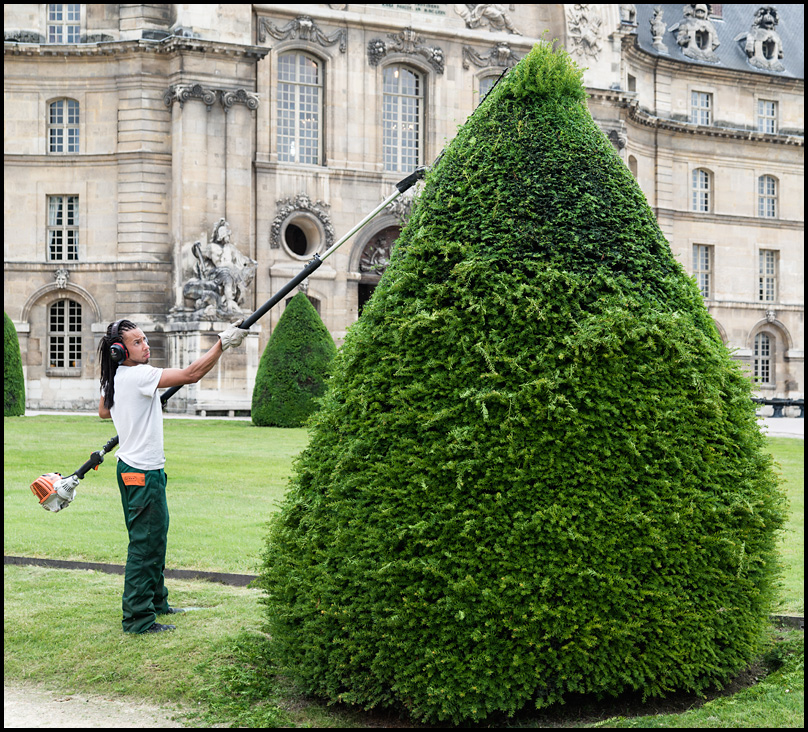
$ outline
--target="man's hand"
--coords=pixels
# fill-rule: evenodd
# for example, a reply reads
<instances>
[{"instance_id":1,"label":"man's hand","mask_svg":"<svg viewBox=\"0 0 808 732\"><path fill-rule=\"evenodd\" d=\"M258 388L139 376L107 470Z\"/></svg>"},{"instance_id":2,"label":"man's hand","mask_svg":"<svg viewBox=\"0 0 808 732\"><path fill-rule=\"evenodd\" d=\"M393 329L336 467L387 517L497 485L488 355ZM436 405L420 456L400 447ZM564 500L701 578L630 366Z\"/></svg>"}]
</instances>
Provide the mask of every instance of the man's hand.
<instances>
[{"instance_id":1,"label":"man's hand","mask_svg":"<svg viewBox=\"0 0 808 732\"><path fill-rule=\"evenodd\" d=\"M231 347L238 347L249 332L249 329L242 329L238 327L241 321L237 324L235 323L230 325L227 329L219 334L223 351Z\"/></svg>"}]
</instances>

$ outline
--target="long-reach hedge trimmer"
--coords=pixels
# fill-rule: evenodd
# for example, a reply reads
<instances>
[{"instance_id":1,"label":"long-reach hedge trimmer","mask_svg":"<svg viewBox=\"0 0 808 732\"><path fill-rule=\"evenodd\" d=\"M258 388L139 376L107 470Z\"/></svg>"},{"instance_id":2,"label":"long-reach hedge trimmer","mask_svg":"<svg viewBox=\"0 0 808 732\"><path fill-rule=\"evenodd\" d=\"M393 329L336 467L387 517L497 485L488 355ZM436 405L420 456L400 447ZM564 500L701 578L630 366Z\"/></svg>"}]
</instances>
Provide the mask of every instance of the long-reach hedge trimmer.
<instances>
[{"instance_id":1,"label":"long-reach hedge trimmer","mask_svg":"<svg viewBox=\"0 0 808 732\"><path fill-rule=\"evenodd\" d=\"M298 274L240 324L239 328L248 329L303 281L307 278L330 256L352 236L360 230L386 207L425 176L426 167L419 167L411 174L395 184L396 190L339 240L321 255L316 254ZM119 439L117 435L112 438L99 450L92 453L89 459L71 475L64 477L59 473L55 472L42 475L31 484L31 490L39 500L42 507L51 512L57 512L67 507L74 499L77 486L89 470L96 469L104 461L104 456L112 451L118 444ZM182 386L175 386L166 390L160 397L163 406Z\"/></svg>"}]
</instances>

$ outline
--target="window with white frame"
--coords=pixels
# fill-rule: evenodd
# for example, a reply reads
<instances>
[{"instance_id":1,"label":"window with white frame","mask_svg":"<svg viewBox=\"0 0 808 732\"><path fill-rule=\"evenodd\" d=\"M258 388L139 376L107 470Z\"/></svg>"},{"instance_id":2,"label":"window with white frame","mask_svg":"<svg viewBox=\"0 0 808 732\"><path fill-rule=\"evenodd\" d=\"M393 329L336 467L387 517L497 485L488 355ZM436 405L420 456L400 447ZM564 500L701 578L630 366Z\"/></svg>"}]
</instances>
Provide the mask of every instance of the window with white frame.
<instances>
[{"instance_id":1,"label":"window with white frame","mask_svg":"<svg viewBox=\"0 0 808 732\"><path fill-rule=\"evenodd\" d=\"M757 116L758 124L758 132L769 133L777 133L778 129L777 110L777 102L766 100L758 100L758 112Z\"/></svg>"},{"instance_id":2,"label":"window with white frame","mask_svg":"<svg viewBox=\"0 0 808 732\"><path fill-rule=\"evenodd\" d=\"M704 125L708 125L712 124L712 94L707 92L691 91L691 113L690 122L694 124Z\"/></svg>"},{"instance_id":3,"label":"window with white frame","mask_svg":"<svg viewBox=\"0 0 808 732\"><path fill-rule=\"evenodd\" d=\"M762 302L774 302L777 298L777 257L778 251L762 249L759 252L758 300Z\"/></svg>"},{"instance_id":4,"label":"window with white frame","mask_svg":"<svg viewBox=\"0 0 808 732\"><path fill-rule=\"evenodd\" d=\"M777 218L777 181L773 176L765 175L758 178L758 216L766 218Z\"/></svg>"},{"instance_id":5,"label":"window with white frame","mask_svg":"<svg viewBox=\"0 0 808 732\"><path fill-rule=\"evenodd\" d=\"M49 368L68 369L81 369L82 353L82 308L79 303L68 299L64 299L54 302L48 309L48 360Z\"/></svg>"},{"instance_id":6,"label":"window with white frame","mask_svg":"<svg viewBox=\"0 0 808 732\"><path fill-rule=\"evenodd\" d=\"M277 151L279 161L313 165L319 165L322 157L321 148L322 92L323 88L322 67L318 61L303 52L291 52L280 55L278 59L278 79L277 110L278 114Z\"/></svg>"},{"instance_id":7,"label":"window with white frame","mask_svg":"<svg viewBox=\"0 0 808 732\"><path fill-rule=\"evenodd\" d=\"M78 261L79 230L79 196L48 196L47 257L48 261Z\"/></svg>"},{"instance_id":8,"label":"window with white frame","mask_svg":"<svg viewBox=\"0 0 808 732\"><path fill-rule=\"evenodd\" d=\"M709 212L711 209L711 175L709 171L702 169L697 169L692 172L691 191L692 195L691 202L691 210L699 212Z\"/></svg>"},{"instance_id":9,"label":"window with white frame","mask_svg":"<svg viewBox=\"0 0 808 732\"><path fill-rule=\"evenodd\" d=\"M708 300L711 296L712 288L713 254L713 250L712 246L702 245L697 244L693 246L693 272L699 288L703 297Z\"/></svg>"},{"instance_id":10,"label":"window with white frame","mask_svg":"<svg viewBox=\"0 0 808 732\"><path fill-rule=\"evenodd\" d=\"M773 383L773 371L772 366L773 348L772 339L767 333L759 333L755 336L754 343L753 374L756 381L763 384L769 384Z\"/></svg>"},{"instance_id":11,"label":"window with white frame","mask_svg":"<svg viewBox=\"0 0 808 732\"><path fill-rule=\"evenodd\" d=\"M47 36L49 44L71 44L80 42L81 18L81 4L47 4Z\"/></svg>"},{"instance_id":12,"label":"window with white frame","mask_svg":"<svg viewBox=\"0 0 808 732\"><path fill-rule=\"evenodd\" d=\"M385 171L410 172L418 166L421 155L421 139L423 96L423 80L422 75L400 64L384 67L383 76L383 152L384 167Z\"/></svg>"},{"instance_id":13,"label":"window with white frame","mask_svg":"<svg viewBox=\"0 0 808 732\"><path fill-rule=\"evenodd\" d=\"M499 78L499 75L492 75L483 77L479 81L479 95L478 104L483 101L494 86Z\"/></svg>"},{"instance_id":14,"label":"window with white frame","mask_svg":"<svg viewBox=\"0 0 808 732\"><path fill-rule=\"evenodd\" d=\"M78 101L71 99L60 99L49 103L48 108L48 153L79 153L79 124L80 118Z\"/></svg>"}]
</instances>

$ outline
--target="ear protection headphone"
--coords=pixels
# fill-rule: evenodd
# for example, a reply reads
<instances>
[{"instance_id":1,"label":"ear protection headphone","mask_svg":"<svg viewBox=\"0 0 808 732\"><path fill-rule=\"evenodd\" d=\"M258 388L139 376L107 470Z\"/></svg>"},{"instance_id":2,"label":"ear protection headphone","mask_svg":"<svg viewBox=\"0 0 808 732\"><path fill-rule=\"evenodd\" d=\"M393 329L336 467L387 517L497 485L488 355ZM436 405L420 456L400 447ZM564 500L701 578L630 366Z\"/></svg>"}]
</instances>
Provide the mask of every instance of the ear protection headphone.
<instances>
[{"instance_id":1,"label":"ear protection headphone","mask_svg":"<svg viewBox=\"0 0 808 732\"><path fill-rule=\"evenodd\" d=\"M110 348L110 358L114 363L119 364L126 360L129 356L128 350L123 343L122 338L118 332L119 326L123 319L113 322L109 339L112 341Z\"/></svg>"}]
</instances>

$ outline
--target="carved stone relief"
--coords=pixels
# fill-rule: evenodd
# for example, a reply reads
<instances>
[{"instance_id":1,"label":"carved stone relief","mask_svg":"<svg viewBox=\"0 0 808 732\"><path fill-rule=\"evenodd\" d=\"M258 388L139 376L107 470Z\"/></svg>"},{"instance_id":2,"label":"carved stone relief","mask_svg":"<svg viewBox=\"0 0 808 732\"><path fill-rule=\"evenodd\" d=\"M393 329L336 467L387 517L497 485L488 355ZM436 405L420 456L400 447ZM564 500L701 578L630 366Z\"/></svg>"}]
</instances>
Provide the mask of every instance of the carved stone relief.
<instances>
[{"instance_id":1,"label":"carved stone relief","mask_svg":"<svg viewBox=\"0 0 808 732\"><path fill-rule=\"evenodd\" d=\"M734 40L744 42L744 50L748 59L748 63L756 68L768 71L782 72L786 69L781 61L784 55L781 39L775 28L779 22L779 15L775 6L762 6L756 11L753 23L750 31L737 35Z\"/></svg>"},{"instance_id":2,"label":"carved stone relief","mask_svg":"<svg viewBox=\"0 0 808 732\"><path fill-rule=\"evenodd\" d=\"M371 66L377 66L386 54L395 52L421 56L441 75L444 71L444 53L441 47L426 45L421 37L411 28L406 28L399 34L387 34L392 41L391 43L382 39L372 39L368 44L368 61Z\"/></svg>"},{"instance_id":3,"label":"carved stone relief","mask_svg":"<svg viewBox=\"0 0 808 732\"><path fill-rule=\"evenodd\" d=\"M517 35L522 35L514 26L504 5L498 4L454 4L454 10L463 19L467 28L471 29L489 27L492 31L501 32L506 32ZM511 5L510 9L513 10L515 6Z\"/></svg>"},{"instance_id":4,"label":"carved stone relief","mask_svg":"<svg viewBox=\"0 0 808 732\"><path fill-rule=\"evenodd\" d=\"M602 22L596 6L588 4L576 4L569 9L567 19L568 29L573 52L581 56L587 56L597 60L602 48L601 30Z\"/></svg>"},{"instance_id":5,"label":"carved stone relief","mask_svg":"<svg viewBox=\"0 0 808 732\"><path fill-rule=\"evenodd\" d=\"M484 55L479 54L472 48L468 46L463 46L462 52L463 56L462 64L464 69L468 69L471 63L478 67L482 67L495 66L499 67L510 68L516 65L520 59L512 50L509 44L505 43L497 43Z\"/></svg>"},{"instance_id":6,"label":"carved stone relief","mask_svg":"<svg viewBox=\"0 0 808 732\"><path fill-rule=\"evenodd\" d=\"M384 272L389 264L393 244L401 233L401 227L393 226L385 229L373 236L364 247L359 262L359 271L373 282L376 277L380 277Z\"/></svg>"},{"instance_id":7,"label":"carved stone relief","mask_svg":"<svg viewBox=\"0 0 808 732\"><path fill-rule=\"evenodd\" d=\"M225 319L242 314L242 306L246 296L246 292L254 280L257 262L243 254L232 244L230 227L225 219L221 217L214 226L209 240L203 244L197 240L192 246L192 253L196 262L193 274L183 285L183 297L193 302L193 311L190 316L195 319Z\"/></svg>"},{"instance_id":8,"label":"carved stone relief","mask_svg":"<svg viewBox=\"0 0 808 732\"><path fill-rule=\"evenodd\" d=\"M709 6L705 4L690 4L683 7L684 19L671 26L669 30L675 34L677 43L682 49L684 55L695 60L711 63L719 63L720 59L714 50L720 45L717 32L713 24L709 19Z\"/></svg>"},{"instance_id":9,"label":"carved stone relief","mask_svg":"<svg viewBox=\"0 0 808 732\"><path fill-rule=\"evenodd\" d=\"M266 18L259 18L258 25L258 42L264 43L268 34L277 40L299 39L316 43L323 47L328 47L339 43L339 51L344 54L347 50L347 29L339 29L329 36L320 29L312 17L306 16L300 16L288 23L283 28L279 28Z\"/></svg>"}]
</instances>

